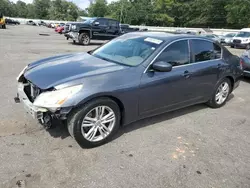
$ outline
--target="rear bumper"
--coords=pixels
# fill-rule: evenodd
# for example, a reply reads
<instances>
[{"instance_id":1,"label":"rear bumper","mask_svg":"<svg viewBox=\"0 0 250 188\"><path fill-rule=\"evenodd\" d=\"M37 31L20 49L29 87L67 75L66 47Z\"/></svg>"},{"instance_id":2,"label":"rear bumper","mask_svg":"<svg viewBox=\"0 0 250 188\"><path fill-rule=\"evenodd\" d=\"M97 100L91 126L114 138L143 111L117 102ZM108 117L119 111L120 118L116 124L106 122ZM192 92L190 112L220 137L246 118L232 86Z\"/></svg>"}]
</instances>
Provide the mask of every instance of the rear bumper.
<instances>
[{"instance_id":1,"label":"rear bumper","mask_svg":"<svg viewBox=\"0 0 250 188\"><path fill-rule=\"evenodd\" d=\"M245 71L244 69L243 74L245 77L250 77L250 71L246 70Z\"/></svg>"}]
</instances>

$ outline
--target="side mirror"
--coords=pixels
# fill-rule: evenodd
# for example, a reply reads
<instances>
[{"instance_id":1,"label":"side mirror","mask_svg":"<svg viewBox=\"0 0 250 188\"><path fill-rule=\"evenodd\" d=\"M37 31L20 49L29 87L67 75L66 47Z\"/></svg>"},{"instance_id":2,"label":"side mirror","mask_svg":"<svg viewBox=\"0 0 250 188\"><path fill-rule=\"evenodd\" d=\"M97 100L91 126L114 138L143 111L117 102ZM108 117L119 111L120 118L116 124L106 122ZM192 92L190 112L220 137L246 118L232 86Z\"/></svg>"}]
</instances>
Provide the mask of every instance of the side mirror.
<instances>
[{"instance_id":1,"label":"side mirror","mask_svg":"<svg viewBox=\"0 0 250 188\"><path fill-rule=\"evenodd\" d=\"M98 22L94 22L95 27L96 26L99 26L101 24Z\"/></svg>"},{"instance_id":2,"label":"side mirror","mask_svg":"<svg viewBox=\"0 0 250 188\"><path fill-rule=\"evenodd\" d=\"M159 61L154 63L153 62L152 68L157 71L162 72L170 72L172 69L172 65L164 61Z\"/></svg>"}]
</instances>

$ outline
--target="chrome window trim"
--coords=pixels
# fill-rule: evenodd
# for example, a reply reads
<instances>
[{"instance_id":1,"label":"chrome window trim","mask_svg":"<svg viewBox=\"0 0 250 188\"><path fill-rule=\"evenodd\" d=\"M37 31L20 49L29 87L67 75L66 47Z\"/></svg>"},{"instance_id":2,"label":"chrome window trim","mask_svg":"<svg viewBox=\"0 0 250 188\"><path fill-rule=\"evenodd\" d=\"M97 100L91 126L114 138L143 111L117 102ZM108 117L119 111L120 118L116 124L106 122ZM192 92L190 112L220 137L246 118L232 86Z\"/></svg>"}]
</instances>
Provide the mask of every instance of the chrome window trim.
<instances>
[{"instance_id":1,"label":"chrome window trim","mask_svg":"<svg viewBox=\"0 0 250 188\"><path fill-rule=\"evenodd\" d=\"M186 40L188 40L188 42L189 54L191 51L191 47L190 40L201 40L205 41L210 42L213 44L217 44L213 41L208 39L198 38L184 38L182 39L178 39L171 42L164 47L155 57L148 65L145 69L143 73L146 73L147 72L149 68L159 56L165 49L175 42ZM210 60L197 62L193 63L186 64L177 66L174 66L173 69L180 67L192 65L200 63L203 63L216 60L221 60L222 58L223 47L222 49L221 46L217 45L221 48L221 58L217 59ZM189 60L191 58L190 56Z\"/></svg>"}]
</instances>

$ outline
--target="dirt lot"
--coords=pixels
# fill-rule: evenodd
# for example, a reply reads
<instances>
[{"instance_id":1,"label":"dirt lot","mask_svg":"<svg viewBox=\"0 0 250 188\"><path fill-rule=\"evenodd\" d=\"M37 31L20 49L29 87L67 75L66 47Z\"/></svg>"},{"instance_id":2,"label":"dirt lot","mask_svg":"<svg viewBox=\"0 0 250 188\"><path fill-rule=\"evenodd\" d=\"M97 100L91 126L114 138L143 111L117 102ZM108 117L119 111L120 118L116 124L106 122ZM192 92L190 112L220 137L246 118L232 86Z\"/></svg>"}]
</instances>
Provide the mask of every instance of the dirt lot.
<instances>
[{"instance_id":1,"label":"dirt lot","mask_svg":"<svg viewBox=\"0 0 250 188\"><path fill-rule=\"evenodd\" d=\"M10 27L6 30L0 30L0 51L1 55L0 64L1 85L0 94L1 98L0 121L0 188L7 188L19 187L32 188L119 188L172 187L181 188L246 188L250 187L250 96L250 80L244 80L236 91L230 96L230 100L223 108L214 110L202 105L198 105L181 110L136 122L122 129L112 142L100 147L92 149L81 149L68 134L66 129L61 125L48 131L43 130L30 116L25 113L22 105L14 103L13 98L16 93L16 76L25 65L35 60L58 54L90 50L100 44L96 42L89 46L74 45L68 41L61 35L57 34L51 29L40 27L19 25ZM233 50L234 53L241 54L241 50ZM50 36L42 36L38 33L50 34Z\"/></svg>"}]
</instances>

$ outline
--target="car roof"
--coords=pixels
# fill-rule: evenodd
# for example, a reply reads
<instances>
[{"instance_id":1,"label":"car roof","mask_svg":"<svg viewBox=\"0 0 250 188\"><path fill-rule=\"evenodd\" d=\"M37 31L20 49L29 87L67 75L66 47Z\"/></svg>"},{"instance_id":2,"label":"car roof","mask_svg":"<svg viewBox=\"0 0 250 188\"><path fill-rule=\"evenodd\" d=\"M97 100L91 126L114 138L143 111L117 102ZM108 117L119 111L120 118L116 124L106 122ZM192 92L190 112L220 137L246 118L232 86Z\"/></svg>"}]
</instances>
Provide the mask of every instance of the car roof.
<instances>
[{"instance_id":1,"label":"car roof","mask_svg":"<svg viewBox=\"0 0 250 188\"><path fill-rule=\"evenodd\" d=\"M163 32L152 32L148 31L146 32L135 32L129 33L127 34L138 35L143 36L150 37L166 41L182 39L188 39L195 38L200 39L211 40L209 39L204 36L195 35L185 34L179 34Z\"/></svg>"}]
</instances>

